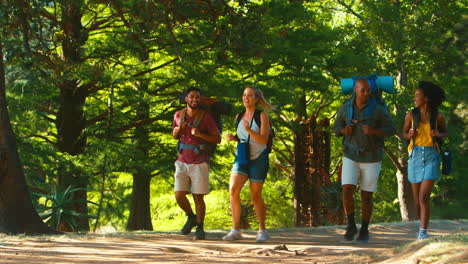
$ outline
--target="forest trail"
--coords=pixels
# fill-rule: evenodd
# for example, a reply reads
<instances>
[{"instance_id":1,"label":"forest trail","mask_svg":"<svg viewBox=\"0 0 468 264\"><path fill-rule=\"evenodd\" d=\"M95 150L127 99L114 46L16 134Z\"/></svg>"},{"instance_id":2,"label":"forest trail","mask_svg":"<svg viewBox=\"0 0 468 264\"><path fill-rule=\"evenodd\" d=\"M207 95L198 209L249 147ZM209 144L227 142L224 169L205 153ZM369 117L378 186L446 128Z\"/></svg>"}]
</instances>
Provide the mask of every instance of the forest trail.
<instances>
[{"instance_id":1,"label":"forest trail","mask_svg":"<svg viewBox=\"0 0 468 264\"><path fill-rule=\"evenodd\" d=\"M221 239L226 232L222 230L208 230L206 241L193 241L193 234L185 236L169 232L144 232L51 236L0 236L0 263L36 264L41 263L106 263L110 264L137 263L293 263L437 263L468 263L468 246L466 241L449 245L446 251L439 254L434 262L418 261L418 254L424 254L423 249L429 247L443 249L439 237L456 234L468 235L468 220L433 220L430 225L430 234L433 239L421 242L414 242L418 226L416 222L372 224L370 228L371 239L368 244L342 241L343 227L295 228L270 230L271 238L267 243L255 243L255 231L244 232L244 239L236 242L226 242ZM397 253L394 248L408 244L407 249ZM441 258L453 257L451 262L440 262Z\"/></svg>"}]
</instances>

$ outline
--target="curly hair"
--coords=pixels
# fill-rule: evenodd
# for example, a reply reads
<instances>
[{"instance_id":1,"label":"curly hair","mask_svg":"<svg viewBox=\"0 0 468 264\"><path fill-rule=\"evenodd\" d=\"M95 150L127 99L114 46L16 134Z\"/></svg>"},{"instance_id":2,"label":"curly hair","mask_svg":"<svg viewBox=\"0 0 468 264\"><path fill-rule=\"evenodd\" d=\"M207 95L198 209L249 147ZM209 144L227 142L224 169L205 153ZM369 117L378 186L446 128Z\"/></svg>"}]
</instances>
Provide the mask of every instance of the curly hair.
<instances>
[{"instance_id":1,"label":"curly hair","mask_svg":"<svg viewBox=\"0 0 468 264\"><path fill-rule=\"evenodd\" d=\"M428 104L430 109L437 109L442 103L445 99L445 93L443 89L437 85L429 81L420 81L419 84L418 89L422 90L424 94L428 99Z\"/></svg>"}]
</instances>

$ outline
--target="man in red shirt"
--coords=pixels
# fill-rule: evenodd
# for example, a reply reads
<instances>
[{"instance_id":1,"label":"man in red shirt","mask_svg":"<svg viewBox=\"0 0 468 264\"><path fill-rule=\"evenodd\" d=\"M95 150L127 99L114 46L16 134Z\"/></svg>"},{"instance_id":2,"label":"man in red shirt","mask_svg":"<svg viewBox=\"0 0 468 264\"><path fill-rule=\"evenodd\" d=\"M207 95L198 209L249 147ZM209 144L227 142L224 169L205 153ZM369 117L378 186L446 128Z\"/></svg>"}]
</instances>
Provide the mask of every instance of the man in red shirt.
<instances>
[{"instance_id":1,"label":"man in red shirt","mask_svg":"<svg viewBox=\"0 0 468 264\"><path fill-rule=\"evenodd\" d=\"M203 227L205 211L204 195L209 193L209 150L206 143L220 143L221 139L215 121L211 115L205 111L199 108L200 100L200 90L194 87L190 87L187 91L185 99L187 105L186 108L176 112L174 118L172 135L175 139L179 139L179 148L180 153L175 165L175 195L178 205L187 215L187 220L180 232L185 235L190 233L192 228L196 226L195 239L205 239L205 233ZM196 216L193 212L189 201L186 196L191 191L195 202Z\"/></svg>"}]
</instances>

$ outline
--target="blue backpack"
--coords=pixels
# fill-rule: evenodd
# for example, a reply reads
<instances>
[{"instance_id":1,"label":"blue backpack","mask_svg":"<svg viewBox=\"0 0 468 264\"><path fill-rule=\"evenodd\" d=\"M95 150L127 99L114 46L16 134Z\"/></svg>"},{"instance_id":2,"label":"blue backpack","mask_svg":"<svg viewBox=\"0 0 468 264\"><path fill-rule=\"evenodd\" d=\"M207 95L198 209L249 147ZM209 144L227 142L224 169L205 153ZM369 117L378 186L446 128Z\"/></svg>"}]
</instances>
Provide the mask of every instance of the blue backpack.
<instances>
[{"instance_id":1,"label":"blue backpack","mask_svg":"<svg viewBox=\"0 0 468 264\"><path fill-rule=\"evenodd\" d=\"M365 118L371 117L378 103L386 108L387 110L387 106L383 100L382 95L382 91L384 91L391 94L395 93L394 84L394 80L392 76L386 76L380 77L376 74L375 74L364 77L362 76L354 76L348 79L342 79L340 83L343 94L353 94L354 90L355 80L362 78L366 79L370 86L371 93L371 97L368 102L368 106L365 112ZM354 111L352 97L345 103L348 109L347 113L346 124L351 126L354 122Z\"/></svg>"}]
</instances>

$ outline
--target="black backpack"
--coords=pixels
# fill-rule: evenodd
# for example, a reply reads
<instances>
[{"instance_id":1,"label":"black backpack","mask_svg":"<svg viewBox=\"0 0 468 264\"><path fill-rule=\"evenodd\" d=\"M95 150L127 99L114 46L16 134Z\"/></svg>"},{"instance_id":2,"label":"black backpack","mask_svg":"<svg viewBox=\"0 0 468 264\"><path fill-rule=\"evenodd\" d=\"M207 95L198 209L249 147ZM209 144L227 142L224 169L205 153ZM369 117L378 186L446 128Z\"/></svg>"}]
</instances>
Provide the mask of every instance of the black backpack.
<instances>
[{"instance_id":1,"label":"black backpack","mask_svg":"<svg viewBox=\"0 0 468 264\"><path fill-rule=\"evenodd\" d=\"M270 132L269 137L267 142L267 146L268 152L269 153L272 151L273 139L275 137L275 133L272 125L271 118L270 121ZM253 117L258 126L261 127L261 115L262 111L258 109L256 109ZM237 115L237 118L235 124L235 126L236 130L239 124L242 119L243 115L245 114L245 110L244 110Z\"/></svg>"}]
</instances>

